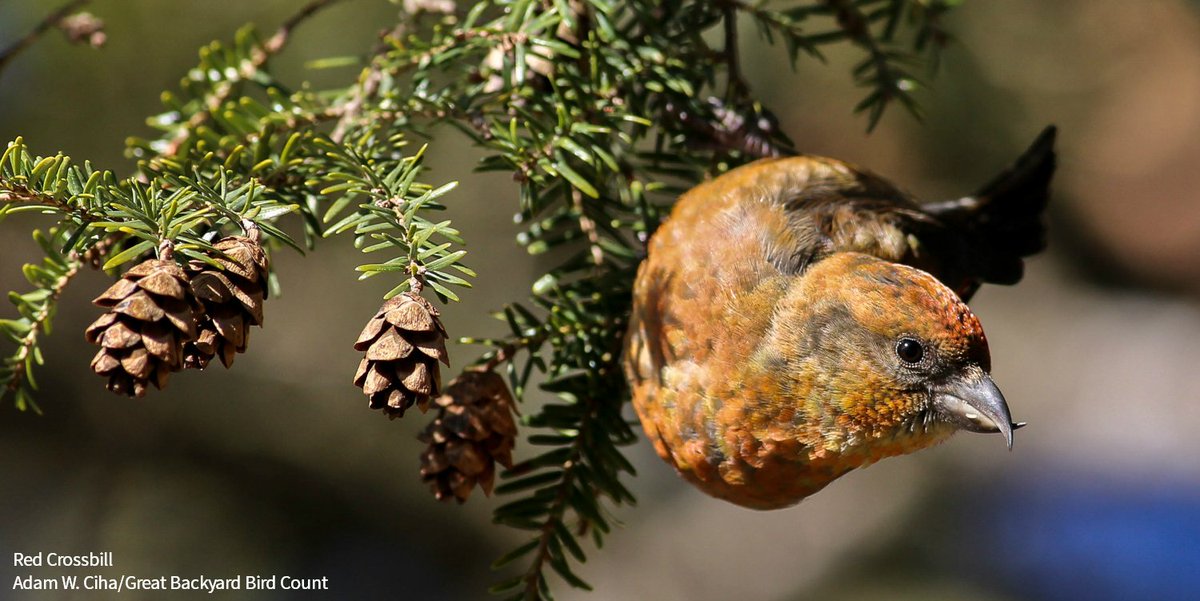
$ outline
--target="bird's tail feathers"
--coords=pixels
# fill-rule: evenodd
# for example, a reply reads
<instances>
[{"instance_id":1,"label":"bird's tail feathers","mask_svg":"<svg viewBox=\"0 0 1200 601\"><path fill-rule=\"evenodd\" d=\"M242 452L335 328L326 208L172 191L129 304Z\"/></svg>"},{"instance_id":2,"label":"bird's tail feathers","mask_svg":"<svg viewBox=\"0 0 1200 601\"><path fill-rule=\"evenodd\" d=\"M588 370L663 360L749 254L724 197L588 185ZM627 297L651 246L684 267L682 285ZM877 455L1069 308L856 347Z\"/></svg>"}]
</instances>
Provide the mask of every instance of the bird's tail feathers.
<instances>
[{"instance_id":1,"label":"bird's tail feathers","mask_svg":"<svg viewBox=\"0 0 1200 601\"><path fill-rule=\"evenodd\" d=\"M1023 274L1022 258L1037 253L1045 247L1045 228L1042 216L1048 201L1050 182L1056 166L1055 143L1056 127L1052 125L1045 129L1015 163L984 186L974 195L956 200L926 205L925 210L947 224L961 231L975 254L970 269L974 276L985 282L1000 284L1015 284Z\"/></svg>"}]
</instances>

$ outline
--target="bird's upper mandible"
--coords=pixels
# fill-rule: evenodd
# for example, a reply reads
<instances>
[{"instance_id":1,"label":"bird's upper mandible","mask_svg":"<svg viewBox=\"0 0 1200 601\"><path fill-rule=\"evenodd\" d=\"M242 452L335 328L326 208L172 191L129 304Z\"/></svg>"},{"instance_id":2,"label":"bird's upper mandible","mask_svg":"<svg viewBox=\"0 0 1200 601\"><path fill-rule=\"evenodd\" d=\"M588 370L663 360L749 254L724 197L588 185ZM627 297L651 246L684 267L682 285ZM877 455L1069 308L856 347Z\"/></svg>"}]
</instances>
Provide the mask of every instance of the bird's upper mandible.
<instances>
[{"instance_id":1,"label":"bird's upper mandible","mask_svg":"<svg viewBox=\"0 0 1200 601\"><path fill-rule=\"evenodd\" d=\"M685 193L649 243L647 258L639 269L624 359L635 408L659 455L705 492L751 508L775 508L793 504L855 467L938 443L956 430L1003 431L1012 443L1007 405L989 377L990 361L983 329L964 302L982 282L1012 283L1020 277L1021 258L1042 248L1041 216L1054 163L1052 128L1047 130L1015 165L973 197L922 206L884 179L835 159L807 156L762 160L728 172Z\"/></svg>"}]
</instances>

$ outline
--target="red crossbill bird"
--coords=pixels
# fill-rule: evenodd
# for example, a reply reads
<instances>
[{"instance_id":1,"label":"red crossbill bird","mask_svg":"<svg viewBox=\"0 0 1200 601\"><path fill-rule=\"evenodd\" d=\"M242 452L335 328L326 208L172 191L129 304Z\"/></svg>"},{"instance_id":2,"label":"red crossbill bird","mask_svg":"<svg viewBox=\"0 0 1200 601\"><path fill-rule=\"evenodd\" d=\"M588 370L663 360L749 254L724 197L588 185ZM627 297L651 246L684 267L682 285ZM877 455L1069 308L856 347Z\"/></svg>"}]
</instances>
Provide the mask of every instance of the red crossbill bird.
<instances>
[{"instance_id":1,"label":"red crossbill bird","mask_svg":"<svg viewBox=\"0 0 1200 601\"><path fill-rule=\"evenodd\" d=\"M982 283L1014 284L1023 276L1023 258L1044 248L1043 212L1054 167L1054 127L1047 128L1014 165L970 197L923 205L881 177L838 160L806 155L757 161L696 186L680 198L669 217L653 235L637 277L623 362L636 411L659 455L704 492L745 507L767 509L791 506L857 467L938 444L958 430L1003 433L1010 449L1015 428L1006 401L990 376L990 351L980 322L965 303Z\"/></svg>"}]
</instances>

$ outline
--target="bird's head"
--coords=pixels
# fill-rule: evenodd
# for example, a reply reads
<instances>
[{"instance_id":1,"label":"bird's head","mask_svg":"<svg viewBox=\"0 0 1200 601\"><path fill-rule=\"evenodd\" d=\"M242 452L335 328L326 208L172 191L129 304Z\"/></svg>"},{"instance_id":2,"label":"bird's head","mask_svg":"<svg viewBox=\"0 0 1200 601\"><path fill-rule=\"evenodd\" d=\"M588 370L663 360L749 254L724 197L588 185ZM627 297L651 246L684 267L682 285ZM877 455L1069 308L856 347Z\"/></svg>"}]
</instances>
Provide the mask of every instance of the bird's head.
<instances>
[{"instance_id":1,"label":"bird's head","mask_svg":"<svg viewBox=\"0 0 1200 601\"><path fill-rule=\"evenodd\" d=\"M792 350L804 349L805 360L818 362L828 380L812 383L837 410L825 416L843 428L858 433L857 440L896 440L899 447L883 454L904 453L941 440L956 430L1002 433L1011 449L1013 430L1024 424L1013 424L1005 399L989 375L990 357L987 341L978 319L955 293L924 271L859 253L838 253L812 266L797 294L807 298L810 314L799 320L788 319Z\"/></svg>"}]
</instances>

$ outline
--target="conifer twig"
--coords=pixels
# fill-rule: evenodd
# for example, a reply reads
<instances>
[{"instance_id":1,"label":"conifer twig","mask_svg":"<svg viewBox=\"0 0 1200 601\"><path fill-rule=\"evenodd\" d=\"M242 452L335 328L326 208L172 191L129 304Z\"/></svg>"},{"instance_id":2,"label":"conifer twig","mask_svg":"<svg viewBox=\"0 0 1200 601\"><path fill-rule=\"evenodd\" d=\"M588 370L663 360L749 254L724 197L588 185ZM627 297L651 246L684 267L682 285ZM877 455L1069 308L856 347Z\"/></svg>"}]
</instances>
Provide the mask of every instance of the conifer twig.
<instances>
[{"instance_id":1,"label":"conifer twig","mask_svg":"<svg viewBox=\"0 0 1200 601\"><path fill-rule=\"evenodd\" d=\"M318 12L341 0L312 0L283 22L273 35L260 48L258 52L253 53L249 64L240 74L243 80L252 79L271 57L282 51L289 41L295 28ZM232 94L236 83L228 80L222 82L211 95L205 99L205 108L192 115L185 125L167 145L162 154L168 156L174 156L197 128L211 120L213 112L219 109Z\"/></svg>"},{"instance_id":2,"label":"conifer twig","mask_svg":"<svg viewBox=\"0 0 1200 601\"><path fill-rule=\"evenodd\" d=\"M0 51L0 74L2 74L7 65L18 55L34 43L49 30L59 24L63 19L91 2L91 0L71 0L46 16L28 33L23 37Z\"/></svg>"},{"instance_id":3,"label":"conifer twig","mask_svg":"<svg viewBox=\"0 0 1200 601\"><path fill-rule=\"evenodd\" d=\"M5 385L6 392L16 392L21 386L25 378L27 370L19 366L26 361L37 346L39 338L58 300L67 286L79 272L83 262L77 255L72 255L66 272L56 280L53 286L49 290L49 296L45 299L43 307L32 317L28 332L20 339L18 349L12 358L14 368L12 373Z\"/></svg>"},{"instance_id":4,"label":"conifer twig","mask_svg":"<svg viewBox=\"0 0 1200 601\"><path fill-rule=\"evenodd\" d=\"M604 253L603 249L600 245L600 239L595 222L586 214L583 197L582 193L577 189L572 188L571 193L573 207L577 214L577 219L580 229L585 235L589 243L591 259L596 266L601 266L604 262Z\"/></svg>"},{"instance_id":5,"label":"conifer twig","mask_svg":"<svg viewBox=\"0 0 1200 601\"><path fill-rule=\"evenodd\" d=\"M340 0L312 0L284 21L264 46L264 50L270 54L275 54L282 50L289 40L294 29L315 14Z\"/></svg>"},{"instance_id":6,"label":"conifer twig","mask_svg":"<svg viewBox=\"0 0 1200 601\"><path fill-rule=\"evenodd\" d=\"M70 204L51 195L35 191L24 185L7 181L0 181L0 203L15 203L20 202L34 204L39 204L51 207L64 214L73 214L78 215L80 219L86 222L95 221L101 219L103 215L93 211L86 206L79 204Z\"/></svg>"},{"instance_id":7,"label":"conifer twig","mask_svg":"<svg viewBox=\"0 0 1200 601\"><path fill-rule=\"evenodd\" d=\"M741 72L740 60L738 44L737 19L737 12L738 6L732 2L727 2L723 6L724 47L722 53L727 69L727 80L726 101L735 101L747 95L750 90Z\"/></svg>"},{"instance_id":8,"label":"conifer twig","mask_svg":"<svg viewBox=\"0 0 1200 601\"><path fill-rule=\"evenodd\" d=\"M838 27L844 31L851 42L863 49L868 55L867 63L874 72L874 78L870 83L876 90L855 109L868 111L868 132L872 131L881 119L884 108L893 100L901 100L915 117L919 117L919 113L913 104L906 100L908 91L914 82L904 73L893 65L889 52L871 32L869 21L856 5L846 0L820 0L834 12ZM866 79L861 74L859 79Z\"/></svg>"}]
</instances>

